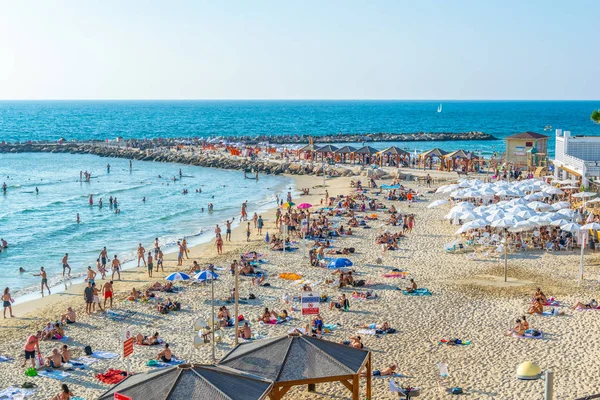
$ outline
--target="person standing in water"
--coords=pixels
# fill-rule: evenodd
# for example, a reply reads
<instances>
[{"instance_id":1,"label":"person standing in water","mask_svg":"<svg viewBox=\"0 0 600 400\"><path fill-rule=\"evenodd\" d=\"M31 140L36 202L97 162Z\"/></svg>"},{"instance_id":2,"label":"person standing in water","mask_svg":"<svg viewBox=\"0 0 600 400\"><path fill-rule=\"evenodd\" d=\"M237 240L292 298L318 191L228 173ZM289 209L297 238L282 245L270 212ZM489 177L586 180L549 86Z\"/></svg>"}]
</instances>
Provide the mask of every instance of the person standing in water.
<instances>
[{"instance_id":1,"label":"person standing in water","mask_svg":"<svg viewBox=\"0 0 600 400\"><path fill-rule=\"evenodd\" d=\"M145 248L141 245L143 244L139 243L138 248L138 256L137 258L138 266L137 266L139 269L140 265L140 258L143 262L145 267L147 266L145 258Z\"/></svg>"},{"instance_id":2,"label":"person standing in water","mask_svg":"<svg viewBox=\"0 0 600 400\"><path fill-rule=\"evenodd\" d=\"M65 270L68 269L68 274L67 274L70 278L71 268L68 263L68 253L65 253L65 255L62 259L63 275L64 276L65 274Z\"/></svg>"},{"instance_id":3,"label":"person standing in water","mask_svg":"<svg viewBox=\"0 0 600 400\"><path fill-rule=\"evenodd\" d=\"M132 161L130 158L129 163L129 168L131 172L132 170Z\"/></svg>"},{"instance_id":4,"label":"person standing in water","mask_svg":"<svg viewBox=\"0 0 600 400\"><path fill-rule=\"evenodd\" d=\"M77 213L76 218L76 223L79 224L80 222L80 217L79 213Z\"/></svg>"},{"instance_id":5,"label":"person standing in water","mask_svg":"<svg viewBox=\"0 0 600 400\"><path fill-rule=\"evenodd\" d=\"M39 193L39 190L37 186L35 189L36 195L40 194Z\"/></svg>"},{"instance_id":6,"label":"person standing in water","mask_svg":"<svg viewBox=\"0 0 600 400\"><path fill-rule=\"evenodd\" d=\"M43 267L44 266L40 267L40 272L39 274L35 274L32 276L40 276L41 278L41 289L42 297L44 297L44 285L48 291L48 295L52 294L51 293L47 283L47 274Z\"/></svg>"},{"instance_id":7,"label":"person standing in water","mask_svg":"<svg viewBox=\"0 0 600 400\"><path fill-rule=\"evenodd\" d=\"M93 195L90 195L89 198L89 205L92 206L93 206Z\"/></svg>"},{"instance_id":8,"label":"person standing in water","mask_svg":"<svg viewBox=\"0 0 600 400\"><path fill-rule=\"evenodd\" d=\"M106 247L103 247L103 248L99 255L100 261L102 266L105 271L106 269L106 265L108 257Z\"/></svg>"},{"instance_id":9,"label":"person standing in water","mask_svg":"<svg viewBox=\"0 0 600 400\"><path fill-rule=\"evenodd\" d=\"M6 287L2 296L3 306L4 318L6 318L6 312L7 308L9 309L11 318L15 318L14 317L12 310L12 305L11 305L14 300L11 296L9 292L11 290L7 287Z\"/></svg>"},{"instance_id":10,"label":"person standing in water","mask_svg":"<svg viewBox=\"0 0 600 400\"><path fill-rule=\"evenodd\" d=\"M110 164L107 164L107 173L110 173L110 168L111 168Z\"/></svg>"}]
</instances>

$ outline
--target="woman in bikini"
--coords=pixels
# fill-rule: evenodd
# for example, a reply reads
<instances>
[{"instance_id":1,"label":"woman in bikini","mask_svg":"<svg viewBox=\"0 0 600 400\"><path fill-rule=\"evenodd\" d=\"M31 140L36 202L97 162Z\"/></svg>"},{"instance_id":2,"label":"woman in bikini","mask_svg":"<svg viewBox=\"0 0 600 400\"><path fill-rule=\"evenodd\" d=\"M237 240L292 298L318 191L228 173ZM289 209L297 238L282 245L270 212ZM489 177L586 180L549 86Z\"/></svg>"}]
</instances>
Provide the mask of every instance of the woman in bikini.
<instances>
[{"instance_id":1,"label":"woman in bikini","mask_svg":"<svg viewBox=\"0 0 600 400\"><path fill-rule=\"evenodd\" d=\"M596 309L598 306L598 304L595 299L592 299L590 303L585 304L580 302L578 302L571 308L574 309L578 309L576 308L585 309Z\"/></svg>"}]
</instances>

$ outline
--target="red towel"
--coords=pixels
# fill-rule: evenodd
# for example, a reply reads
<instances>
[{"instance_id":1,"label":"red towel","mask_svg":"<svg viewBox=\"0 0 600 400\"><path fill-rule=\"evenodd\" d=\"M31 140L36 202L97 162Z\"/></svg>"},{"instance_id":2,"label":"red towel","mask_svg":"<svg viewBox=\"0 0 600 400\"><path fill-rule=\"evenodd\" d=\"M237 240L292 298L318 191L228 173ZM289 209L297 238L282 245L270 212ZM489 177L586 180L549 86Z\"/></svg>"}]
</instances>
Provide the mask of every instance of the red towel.
<instances>
[{"instance_id":1,"label":"red towel","mask_svg":"<svg viewBox=\"0 0 600 400\"><path fill-rule=\"evenodd\" d=\"M96 378L100 380L101 382L109 384L116 384L120 382L124 379L125 379L127 375L126 371L113 369L108 369L107 373L102 374L98 374L97 373Z\"/></svg>"}]
</instances>

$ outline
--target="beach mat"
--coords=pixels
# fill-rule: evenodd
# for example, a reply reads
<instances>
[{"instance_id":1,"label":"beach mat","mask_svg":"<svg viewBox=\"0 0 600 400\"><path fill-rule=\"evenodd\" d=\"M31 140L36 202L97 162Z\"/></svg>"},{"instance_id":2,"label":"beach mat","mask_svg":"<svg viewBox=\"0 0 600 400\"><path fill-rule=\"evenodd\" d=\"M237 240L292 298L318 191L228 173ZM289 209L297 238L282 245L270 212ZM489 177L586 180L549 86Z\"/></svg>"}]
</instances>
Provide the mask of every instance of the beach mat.
<instances>
[{"instance_id":1,"label":"beach mat","mask_svg":"<svg viewBox=\"0 0 600 400\"><path fill-rule=\"evenodd\" d=\"M0 362L9 362L14 360L13 358L5 356L0 355Z\"/></svg>"},{"instance_id":2,"label":"beach mat","mask_svg":"<svg viewBox=\"0 0 600 400\"><path fill-rule=\"evenodd\" d=\"M119 355L115 353L103 351L94 351L91 355L91 357L94 357L100 359L113 359L119 357Z\"/></svg>"},{"instance_id":3,"label":"beach mat","mask_svg":"<svg viewBox=\"0 0 600 400\"><path fill-rule=\"evenodd\" d=\"M3 400L8 400L13 399L15 395L19 395L24 397L25 398L32 396L35 392L33 389L27 389L21 388L14 386L12 386L0 391L0 399Z\"/></svg>"},{"instance_id":4,"label":"beach mat","mask_svg":"<svg viewBox=\"0 0 600 400\"><path fill-rule=\"evenodd\" d=\"M59 380L61 380L65 379L70 376L70 374L66 372L58 370L40 370L42 371L38 371L38 376Z\"/></svg>"},{"instance_id":5,"label":"beach mat","mask_svg":"<svg viewBox=\"0 0 600 400\"><path fill-rule=\"evenodd\" d=\"M147 364L146 365L150 367L159 368L164 368L179 365L185 363L185 360L172 359L171 361L167 363L167 362L155 360L149 360Z\"/></svg>"},{"instance_id":6,"label":"beach mat","mask_svg":"<svg viewBox=\"0 0 600 400\"><path fill-rule=\"evenodd\" d=\"M409 292L405 290L401 290L404 295L413 296L430 296L432 295L430 291L428 289L424 288L419 288L412 292Z\"/></svg>"}]
</instances>

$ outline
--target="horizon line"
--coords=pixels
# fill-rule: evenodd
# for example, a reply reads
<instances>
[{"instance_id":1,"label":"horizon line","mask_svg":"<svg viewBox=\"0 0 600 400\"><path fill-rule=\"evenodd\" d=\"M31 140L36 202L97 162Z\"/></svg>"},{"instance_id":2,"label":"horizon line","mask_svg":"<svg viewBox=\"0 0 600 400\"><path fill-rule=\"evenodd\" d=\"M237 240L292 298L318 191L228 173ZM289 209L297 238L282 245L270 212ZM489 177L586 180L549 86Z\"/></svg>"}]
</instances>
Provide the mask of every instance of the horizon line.
<instances>
[{"instance_id":1,"label":"horizon line","mask_svg":"<svg viewBox=\"0 0 600 400\"><path fill-rule=\"evenodd\" d=\"M0 102L21 102L46 101L50 102L71 101L163 101L224 101L297 101L299 102L306 101L399 101L420 102L441 102L445 101L452 102L458 102L462 101L469 102L484 102L488 101L507 102L526 102L524 101L553 102L563 101L567 102L600 101L600 99L500 99L425 99L403 98L384 98L380 99L374 98L350 98L346 99L342 98L302 98L300 99L288 98L227 98L130 98L67 98L63 99L59 98L35 99L16 99L0 98Z\"/></svg>"}]
</instances>

